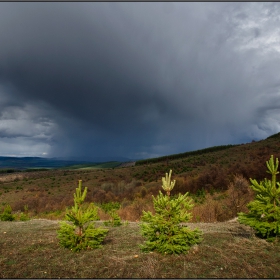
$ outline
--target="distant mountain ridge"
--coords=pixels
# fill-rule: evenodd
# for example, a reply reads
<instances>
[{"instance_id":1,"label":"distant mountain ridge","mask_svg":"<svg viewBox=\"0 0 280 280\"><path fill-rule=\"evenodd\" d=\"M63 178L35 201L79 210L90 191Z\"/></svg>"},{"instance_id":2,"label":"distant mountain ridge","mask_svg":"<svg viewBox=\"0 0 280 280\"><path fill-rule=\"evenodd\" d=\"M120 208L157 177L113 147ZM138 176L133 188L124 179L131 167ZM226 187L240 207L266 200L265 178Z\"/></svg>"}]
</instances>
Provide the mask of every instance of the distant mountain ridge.
<instances>
[{"instance_id":1,"label":"distant mountain ridge","mask_svg":"<svg viewBox=\"0 0 280 280\"><path fill-rule=\"evenodd\" d=\"M8 157L0 156L0 167L1 169L6 168L13 168L21 170L31 168L56 168L65 167L73 165L91 163L92 165L92 162L85 161L63 160L56 159L52 158L32 157Z\"/></svg>"},{"instance_id":2,"label":"distant mountain ridge","mask_svg":"<svg viewBox=\"0 0 280 280\"><path fill-rule=\"evenodd\" d=\"M112 162L119 162L119 164L132 161L132 160L127 158L121 157L97 157L94 161L90 158L75 157L63 158L54 158L32 157L16 157L0 156L0 169L15 169L22 170L36 168L60 168L73 166L80 165L87 165L87 164L92 166L97 165L101 163Z\"/></svg>"}]
</instances>

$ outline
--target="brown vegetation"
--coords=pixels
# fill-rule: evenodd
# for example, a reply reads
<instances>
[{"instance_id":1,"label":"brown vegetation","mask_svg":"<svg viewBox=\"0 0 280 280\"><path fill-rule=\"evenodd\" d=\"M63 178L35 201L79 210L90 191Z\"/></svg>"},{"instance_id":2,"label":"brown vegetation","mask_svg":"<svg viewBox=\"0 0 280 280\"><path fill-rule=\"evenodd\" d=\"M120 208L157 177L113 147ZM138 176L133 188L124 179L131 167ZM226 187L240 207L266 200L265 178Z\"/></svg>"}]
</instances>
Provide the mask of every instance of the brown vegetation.
<instances>
[{"instance_id":1,"label":"brown vegetation","mask_svg":"<svg viewBox=\"0 0 280 280\"><path fill-rule=\"evenodd\" d=\"M54 170L35 172L22 172L18 174L0 174L0 208L6 204L10 204L14 211L28 212L29 216L36 218L41 217L49 220L31 220L27 222L1 222L0 255L0 278L156 278L280 278L280 249L278 243L271 243L255 238L250 228L241 225L234 220L238 212L247 212L246 204L252 200L254 195L249 187L249 178L261 180L267 177L265 162L273 155L280 158L280 134L264 140L210 153L145 165L108 169L64 170ZM138 224L132 221L139 221L143 210L153 212L152 195L156 196L161 188L161 178L172 168L176 184L173 190L173 195L188 192L195 203L192 213L191 228L197 227L203 231L204 241L198 246L194 246L187 255L173 256L163 256L155 253L147 254L141 252L139 246L144 240L140 234ZM58 221L50 221L50 219L64 219L66 207L73 206L73 193L80 178L88 189L87 202L103 203L119 202L121 207L117 212L123 220L131 222L120 227L111 228L102 249L86 251L75 255L71 252L58 246L56 232L59 227ZM108 220L108 215L99 208L100 220Z\"/></svg>"},{"instance_id":2,"label":"brown vegetation","mask_svg":"<svg viewBox=\"0 0 280 280\"><path fill-rule=\"evenodd\" d=\"M55 170L32 172L21 172L17 174L0 174L0 200L3 206L6 203L11 205L14 211L23 211L26 204L31 214L38 217L47 215L58 211L63 212L67 206L72 205L73 193L79 179L83 180L83 184L88 187L87 202L105 203L112 202L119 202L123 206L118 212L122 219L133 220L139 220L143 209L151 209L152 205L151 195L157 195L161 187L161 177L172 168L173 177L176 181L176 185L173 191L173 195L189 192L196 205L193 210L193 221L223 221L235 217L237 212L246 210L246 205L253 195L248 187L249 178L261 180L267 176L265 162L272 154L280 159L280 134L265 140L232 147L228 149L172 160L144 165L107 169Z\"/></svg>"}]
</instances>

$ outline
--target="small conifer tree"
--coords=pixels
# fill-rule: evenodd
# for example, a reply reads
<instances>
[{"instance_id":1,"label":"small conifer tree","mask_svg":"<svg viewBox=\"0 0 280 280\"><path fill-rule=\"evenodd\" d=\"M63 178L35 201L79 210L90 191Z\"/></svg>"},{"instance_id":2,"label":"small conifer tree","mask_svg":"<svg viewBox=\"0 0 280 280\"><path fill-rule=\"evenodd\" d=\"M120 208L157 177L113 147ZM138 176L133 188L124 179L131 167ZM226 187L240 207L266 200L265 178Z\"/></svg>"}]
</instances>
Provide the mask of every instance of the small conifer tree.
<instances>
[{"instance_id":1,"label":"small conifer tree","mask_svg":"<svg viewBox=\"0 0 280 280\"><path fill-rule=\"evenodd\" d=\"M267 173L271 174L272 178L271 180L265 179L259 183L254 179L254 180L250 178L252 190L256 192L255 200L251 201L247 206L249 210L249 213L238 213L238 220L240 223L248 225L255 229L256 235L262 238L267 239L267 241L272 241L280 237L280 183L276 181L276 175L280 172L277 171L279 162L277 157L274 165L273 155L272 154L270 160L266 162L267 168L268 168Z\"/></svg>"},{"instance_id":2,"label":"small conifer tree","mask_svg":"<svg viewBox=\"0 0 280 280\"><path fill-rule=\"evenodd\" d=\"M83 249L95 248L99 248L109 230L95 227L93 220L98 220L97 209L92 202L88 207L84 207L83 203L87 193L87 186L82 193L82 180L79 180L79 186L76 190L76 192L74 195L74 205L71 210L66 213L66 220L72 222L70 224L65 221L61 222L61 226L58 232L59 244L64 247L70 249L74 251L79 251Z\"/></svg>"},{"instance_id":3,"label":"small conifer tree","mask_svg":"<svg viewBox=\"0 0 280 280\"><path fill-rule=\"evenodd\" d=\"M163 189L168 193L165 196L160 190L158 196L153 198L155 212L155 216L149 211L147 212L143 211L140 226L142 235L148 239L144 245L140 245L143 251L157 251L164 254L174 254L187 253L191 246L202 241L201 232L197 229L191 230L185 225L180 224L185 223L191 219L191 213L188 212L193 206L191 198L188 197L188 193L183 194L179 194L177 198L171 198L170 193L174 186L176 181L175 180L171 182L171 176L172 170L170 170L169 176L166 172L166 178L162 177Z\"/></svg>"},{"instance_id":4,"label":"small conifer tree","mask_svg":"<svg viewBox=\"0 0 280 280\"><path fill-rule=\"evenodd\" d=\"M15 215L12 214L12 209L10 205L8 203L4 208L2 214L0 214L0 220L3 221L14 221L15 219Z\"/></svg>"},{"instance_id":5,"label":"small conifer tree","mask_svg":"<svg viewBox=\"0 0 280 280\"><path fill-rule=\"evenodd\" d=\"M106 221L104 221L104 225L108 226L112 226L115 227L120 226L122 225L120 216L117 214L116 210L112 210L108 212L109 216L110 216L110 220Z\"/></svg>"},{"instance_id":6,"label":"small conifer tree","mask_svg":"<svg viewBox=\"0 0 280 280\"><path fill-rule=\"evenodd\" d=\"M118 214L116 211L120 208L120 203L116 202L108 202L110 203L101 204L101 206L102 210L110 216L110 219L106 221L104 221L104 225L107 226L114 226L112 227L120 226L122 225L120 216Z\"/></svg>"}]
</instances>

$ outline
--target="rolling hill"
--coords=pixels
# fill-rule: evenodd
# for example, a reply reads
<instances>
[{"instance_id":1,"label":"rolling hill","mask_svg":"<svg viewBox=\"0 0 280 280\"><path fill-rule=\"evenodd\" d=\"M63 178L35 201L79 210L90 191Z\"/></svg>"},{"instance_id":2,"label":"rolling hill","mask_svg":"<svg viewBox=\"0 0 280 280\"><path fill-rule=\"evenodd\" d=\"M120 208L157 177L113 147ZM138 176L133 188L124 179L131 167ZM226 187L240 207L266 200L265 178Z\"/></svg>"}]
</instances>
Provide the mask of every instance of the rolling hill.
<instances>
[{"instance_id":1,"label":"rolling hill","mask_svg":"<svg viewBox=\"0 0 280 280\"><path fill-rule=\"evenodd\" d=\"M279 243L270 243L255 237L254 232L249 227L241 225L233 218L237 215L231 211L239 191L229 193L228 185L234 181L236 174L244 176L243 183L250 178L261 180L268 176L265 163L273 154L275 158L280 158L280 132L260 141L238 145L219 146L190 152L141 161L134 166L122 164L115 166L116 162L86 165L90 163L71 165L65 168L50 169L39 172L15 172L11 174L0 173L0 197L2 205L10 204L17 215L23 212L33 219L29 221L1 222L3 255L1 261L0 277L5 278L25 277L30 278L64 278L72 275L82 278L106 277L111 278L205 278L279 278ZM187 255L172 256L141 252L139 246L144 240L139 231L139 221L144 210L149 212L153 210L152 195L157 195L161 187L161 179L172 168L172 179L176 179L176 184L172 194L189 192L195 203L192 213L193 217L189 226L203 230L203 242L198 246L194 246ZM118 212L122 220L127 220L122 227L110 227L103 249L87 250L75 255L59 246L57 236L59 221L65 217L65 209L73 204L73 194L80 178L88 189L86 201L101 205L118 201L121 207ZM26 166L49 166L53 163L33 158L12 161L13 166L29 162ZM100 216L101 221L96 222L99 227L108 216L101 211ZM250 198L250 193L246 192L240 196ZM240 208L238 203L238 211L246 211L246 207ZM60 163L65 167L65 162ZM55 163L59 166L59 161Z\"/></svg>"},{"instance_id":2,"label":"rolling hill","mask_svg":"<svg viewBox=\"0 0 280 280\"><path fill-rule=\"evenodd\" d=\"M56 162L59 167L38 172L34 169L28 169L10 174L0 172L0 197L2 204L9 203L15 211L23 211L26 204L34 215L44 215L58 211L63 212L67 206L72 205L73 199L73 192L77 186L78 180L82 180L84 186L88 187L88 200L97 203L119 202L122 206L122 219L138 220L144 208L152 204L151 195L157 195L161 187L161 178L172 168L172 178L176 180L176 185L173 191L173 195L188 192L199 203L203 203L207 194L210 200L205 216L211 207L216 211L209 221L223 220L231 217L225 215L218 217L217 211L213 207L220 207L221 201L226 198L229 185L234 179L237 174L248 181L252 178L262 180L268 177L265 163L273 154L275 158L280 158L280 132L262 140L250 143L209 148L177 155L172 155L155 159L150 159L132 166L112 162L96 164L92 163L61 162L61 166ZM17 159L12 163L19 168L23 168L24 161L30 163L25 165L26 168L42 166L47 167L54 163L35 158L30 158L27 160ZM2 167L10 165L2 163Z\"/></svg>"}]
</instances>

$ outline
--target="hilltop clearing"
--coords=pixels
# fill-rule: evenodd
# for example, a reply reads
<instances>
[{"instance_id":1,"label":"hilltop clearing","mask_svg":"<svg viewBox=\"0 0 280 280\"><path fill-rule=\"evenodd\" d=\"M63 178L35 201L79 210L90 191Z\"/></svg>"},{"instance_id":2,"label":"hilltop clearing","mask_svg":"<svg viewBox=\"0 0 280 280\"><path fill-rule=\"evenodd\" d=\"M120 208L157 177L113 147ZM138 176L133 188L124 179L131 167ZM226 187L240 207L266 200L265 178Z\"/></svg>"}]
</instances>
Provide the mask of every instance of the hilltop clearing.
<instances>
[{"instance_id":1,"label":"hilltop clearing","mask_svg":"<svg viewBox=\"0 0 280 280\"><path fill-rule=\"evenodd\" d=\"M59 246L56 232L59 227L59 221L39 220L32 220L25 222L0 222L1 231L0 245L1 251L0 264L1 268L0 273L0 278L140 278L280 278L280 249L279 244L269 243L254 236L250 228L242 226L235 221L219 223L189 223L188 226L192 228L197 227L202 230L204 239L202 243L193 247L187 255L162 255L155 253L144 253L140 251L139 246L144 240L139 231L138 223L133 222L120 227L110 228L107 236L101 249L90 250L74 253ZM97 226L102 224L102 222L96 222Z\"/></svg>"}]
</instances>

